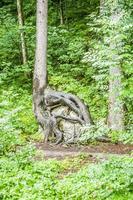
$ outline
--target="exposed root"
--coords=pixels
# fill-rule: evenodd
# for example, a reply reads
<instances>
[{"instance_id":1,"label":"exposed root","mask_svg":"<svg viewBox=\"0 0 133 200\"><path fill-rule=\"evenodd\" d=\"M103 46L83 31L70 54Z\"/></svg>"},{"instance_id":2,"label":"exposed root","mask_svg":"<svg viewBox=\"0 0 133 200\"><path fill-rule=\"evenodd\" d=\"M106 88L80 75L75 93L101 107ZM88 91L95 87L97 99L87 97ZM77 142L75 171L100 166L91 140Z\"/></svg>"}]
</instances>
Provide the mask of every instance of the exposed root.
<instances>
[{"instance_id":1,"label":"exposed root","mask_svg":"<svg viewBox=\"0 0 133 200\"><path fill-rule=\"evenodd\" d=\"M75 126L80 125L80 126L85 125L89 125L93 124L89 111L87 107L79 98L74 95L70 94L66 94L61 92L57 92L47 88L44 93L43 99L39 102L39 111L41 114L39 123L41 126L43 130L45 137L45 144L48 140L50 135L53 134L56 136L56 144L58 144L63 141L64 136L64 132L62 127L61 129L61 121L67 121L74 125L74 130L72 134L70 139L71 143L74 142L74 138L76 134L75 127ZM59 110L65 106L65 110L60 113L55 110Z\"/></svg>"}]
</instances>

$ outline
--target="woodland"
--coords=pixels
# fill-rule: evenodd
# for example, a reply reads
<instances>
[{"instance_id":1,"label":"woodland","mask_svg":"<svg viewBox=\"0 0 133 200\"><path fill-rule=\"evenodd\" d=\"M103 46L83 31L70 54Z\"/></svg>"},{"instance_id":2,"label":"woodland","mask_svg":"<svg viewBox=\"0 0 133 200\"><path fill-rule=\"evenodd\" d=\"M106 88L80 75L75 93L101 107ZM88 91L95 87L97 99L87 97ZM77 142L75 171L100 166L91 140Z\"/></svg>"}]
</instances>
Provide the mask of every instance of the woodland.
<instances>
[{"instance_id":1,"label":"woodland","mask_svg":"<svg viewBox=\"0 0 133 200\"><path fill-rule=\"evenodd\" d=\"M0 7L0 127L0 200L133 200L133 86L133 63L132 59L133 53L133 39L132 35L133 27L133 4L132 0L55 0L0 0Z\"/></svg>"}]
</instances>

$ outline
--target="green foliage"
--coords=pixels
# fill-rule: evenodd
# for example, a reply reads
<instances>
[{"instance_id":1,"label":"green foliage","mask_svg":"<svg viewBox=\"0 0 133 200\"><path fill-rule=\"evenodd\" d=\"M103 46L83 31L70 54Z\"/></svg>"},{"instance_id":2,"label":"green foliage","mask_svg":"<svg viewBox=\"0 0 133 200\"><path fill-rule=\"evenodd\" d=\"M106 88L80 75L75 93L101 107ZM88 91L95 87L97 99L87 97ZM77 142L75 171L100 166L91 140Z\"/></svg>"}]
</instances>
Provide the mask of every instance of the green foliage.
<instances>
[{"instance_id":1,"label":"green foliage","mask_svg":"<svg viewBox=\"0 0 133 200\"><path fill-rule=\"evenodd\" d=\"M1 64L0 69L9 67L7 66L9 65L5 66L5 62L7 61L7 65L9 62L10 64L9 68L12 64L13 63L18 63L20 57L19 41L19 35L18 28L15 17L14 17L10 11L10 9L7 5L4 10L3 6L1 9L0 7L0 36L1 34L0 41L0 50ZM9 56L10 54L10 58L9 60ZM13 50L14 48L14 52Z\"/></svg>"},{"instance_id":2,"label":"green foliage","mask_svg":"<svg viewBox=\"0 0 133 200\"><path fill-rule=\"evenodd\" d=\"M31 150L28 144L28 147L26 147L22 148L15 153L11 154L9 158L5 157L3 157L0 161L1 170L0 171L0 195L1 199L13 199L11 200L20 199L47 199L45 198L50 199L50 196L53 197L55 192L53 186L54 186L56 181L55 177L60 169L61 168L57 161L39 162L39 161L35 163L33 157L34 159L34 150L31 146Z\"/></svg>"},{"instance_id":3,"label":"green foliage","mask_svg":"<svg viewBox=\"0 0 133 200\"><path fill-rule=\"evenodd\" d=\"M79 139L79 142L83 143L87 143L95 141L98 139L102 138L103 137L108 137L109 135L109 129L107 125L105 124L104 120L100 120L102 121L98 121L95 125L87 126L83 127L82 129L82 133Z\"/></svg>"},{"instance_id":4,"label":"green foliage","mask_svg":"<svg viewBox=\"0 0 133 200\"><path fill-rule=\"evenodd\" d=\"M9 199L13 200L18 199L33 200L48 199L48 200L55 199L70 199L74 200L83 199L92 199L92 200L96 199L100 200L105 199L111 200L120 199L118 200L124 199L131 200L133 193L132 181L133 171L133 159L128 157L117 157L111 158L107 161L97 164L87 164L86 167L82 167L77 173L69 174L61 179L58 178L63 171L70 167L72 163L71 161L55 161L57 160L39 161L35 162L34 159L35 153L34 148L29 146L20 149L15 153L10 153L10 157L3 157L0 160L0 196L2 200ZM76 161L74 158L73 162L77 165L81 158L78 158Z\"/></svg>"},{"instance_id":5,"label":"green foliage","mask_svg":"<svg viewBox=\"0 0 133 200\"><path fill-rule=\"evenodd\" d=\"M85 125L82 129L82 132L80 137L79 140L80 143L85 144L92 142L96 142L97 140L101 140L106 138L107 140L107 137L109 142L116 143L121 142L125 144L133 144L133 128L131 124L131 126L128 130L124 131L111 131L108 127L106 123L105 125L105 121L104 119L100 121L98 121L94 124L96 125L86 126Z\"/></svg>"},{"instance_id":6,"label":"green foliage","mask_svg":"<svg viewBox=\"0 0 133 200\"><path fill-rule=\"evenodd\" d=\"M95 13L90 15L89 20L88 27L88 31L92 36L89 48L89 51L85 55L83 60L85 63L87 62L92 65L93 68L97 69L94 77L97 82L97 86L98 86L100 91L101 89L104 96L107 94L108 85L108 81L109 67L118 65L121 67L123 76L122 79L123 90L121 92L121 98L122 98L126 108L126 124L132 124L132 96L133 94L131 90L133 69L132 66L132 54L133 50L132 45L132 14L131 7L126 5L126 2L120 1L118 5L117 4L117 9L120 10L120 19L115 21L116 23L113 22L110 12L114 12L116 8L111 5L110 1L107 1L104 6L104 11L98 17ZM114 10L111 11L110 4ZM114 59L113 55L117 55ZM111 45L115 43L114 47ZM116 2L114 1L114 6Z\"/></svg>"},{"instance_id":7,"label":"green foliage","mask_svg":"<svg viewBox=\"0 0 133 200\"><path fill-rule=\"evenodd\" d=\"M1 140L0 149L0 154L5 154L10 150L15 150L16 146L19 145L23 144L25 140L24 138L26 138L23 136L27 135L26 137L31 134L33 134L37 132L37 124L36 124L32 110L32 104L31 100L32 98L27 91L20 88L15 92L15 88L13 87L9 87L8 89L3 86L1 90L0 101L0 118L1 116L0 123L0 136Z\"/></svg>"},{"instance_id":8,"label":"green foliage","mask_svg":"<svg viewBox=\"0 0 133 200\"><path fill-rule=\"evenodd\" d=\"M130 143L128 144L133 144L133 129L132 124L131 126L127 131L119 132L111 132L110 135L111 139L112 137L112 141L117 142L119 142L117 141L121 142L125 144Z\"/></svg>"},{"instance_id":9,"label":"green foliage","mask_svg":"<svg viewBox=\"0 0 133 200\"><path fill-rule=\"evenodd\" d=\"M63 75L54 75L50 76L49 82L51 86L52 86L60 91L64 91L70 93L76 94L77 95L82 99L83 99L86 104L87 104L90 109L92 116L94 119L98 119L102 117L101 116L106 118L107 112L106 100L106 96L104 96L101 100L101 92L97 93L97 88L94 82L90 85L85 85L82 80L81 82L77 80L76 80L72 77L65 76L65 74L61 74ZM97 112L97 109L101 110L99 111L101 112ZM92 89L93 87L93 91Z\"/></svg>"},{"instance_id":10,"label":"green foliage","mask_svg":"<svg viewBox=\"0 0 133 200\"><path fill-rule=\"evenodd\" d=\"M130 158L121 158L117 157L119 158L112 158L109 160L101 164L92 164L80 170L77 174L73 174L61 180L57 188L57 190L61 196L60 199L82 199L80 200L85 199L85 200L92 199L102 200L103 199L113 200L118 199L128 199L128 200L132 199L132 195L133 187L132 183L133 169L133 160Z\"/></svg>"},{"instance_id":11,"label":"green foliage","mask_svg":"<svg viewBox=\"0 0 133 200\"><path fill-rule=\"evenodd\" d=\"M50 83L53 87L56 84L56 88L60 87L59 82L62 86L64 84L61 89L66 91L70 91L70 87L72 88L71 91L83 98L90 108L92 112L93 117L96 119L106 116L107 112L106 106L104 107L106 98L102 94L97 85L94 78L95 69L92 68L92 67L82 63L82 59L86 50L87 46L90 41L88 41L88 36L86 36L87 32L86 33L87 28L86 24L88 20L86 17L87 13L91 12L95 7L92 2L82 2L80 1L76 2L77 9L71 9L73 2L67 1L67 5L69 9L69 13L67 13L68 18L67 20L67 24L63 26L57 26L56 21L56 17L58 18L55 7L59 2L50 2L49 15L48 40L48 67ZM15 79L19 80L15 84L21 83L24 87L26 82L30 85L31 79L31 73L33 72L35 44L35 5L33 2L24 0L23 5L25 21L24 31L25 31L28 54L28 60L29 60L27 65L21 65L21 52L19 52L19 47L20 43L19 38L19 32L17 22L17 17L14 13L15 3L13 9L11 1L7 6L1 8L1 15L3 18L1 25L1 48L2 62L1 66L2 74L0 78L2 81L11 83ZM102 111L98 113L95 111L100 108ZM86 10L86 14L82 14L83 10ZM59 81L56 83L57 77ZM8 29L8 31L6 30L5 25ZM9 58L9 54L11 55L10 60ZM87 8L86 4L90 6ZM83 19L80 18L81 14ZM51 17L54 15L54 18ZM15 43L12 41L15 40ZM97 4L97 0L95 3ZM87 12L86 7L88 10Z\"/></svg>"}]
</instances>

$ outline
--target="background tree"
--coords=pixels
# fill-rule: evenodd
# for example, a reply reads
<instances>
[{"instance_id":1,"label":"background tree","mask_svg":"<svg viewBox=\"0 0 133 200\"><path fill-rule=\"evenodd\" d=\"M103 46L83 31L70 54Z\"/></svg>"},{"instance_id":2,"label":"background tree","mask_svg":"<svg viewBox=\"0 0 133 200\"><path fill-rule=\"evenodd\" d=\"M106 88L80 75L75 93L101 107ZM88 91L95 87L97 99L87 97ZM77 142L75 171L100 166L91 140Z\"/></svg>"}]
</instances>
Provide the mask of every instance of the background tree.
<instances>
[{"instance_id":1,"label":"background tree","mask_svg":"<svg viewBox=\"0 0 133 200\"><path fill-rule=\"evenodd\" d=\"M22 7L22 0L17 0L17 7L18 15L19 29L20 33L21 45L22 59L23 64L26 64L27 60L27 54L26 43L25 38L24 34L25 36L24 31L24 21Z\"/></svg>"},{"instance_id":2,"label":"background tree","mask_svg":"<svg viewBox=\"0 0 133 200\"><path fill-rule=\"evenodd\" d=\"M60 7L60 24L63 25L64 23L64 15L63 2L62 0L59 1Z\"/></svg>"},{"instance_id":3,"label":"background tree","mask_svg":"<svg viewBox=\"0 0 133 200\"><path fill-rule=\"evenodd\" d=\"M109 128L113 131L120 131L124 130L124 117L123 100L123 96L122 96L124 89L122 81L124 75L122 74L124 62L123 61L124 51L126 43L125 36L125 31L123 27L127 25L123 16L125 15L124 5L122 2L114 1L108 1L100 0L100 15L97 19L94 19L93 24L93 29L96 33L99 33L98 39L98 43L97 45L94 39L93 48L96 51L90 54L88 58L93 64L93 66L97 67L100 79L97 80L99 81L103 80L106 87L106 93L109 92L108 111L108 124ZM109 85L109 91L107 89ZM109 84L108 82L109 79Z\"/></svg>"},{"instance_id":4,"label":"background tree","mask_svg":"<svg viewBox=\"0 0 133 200\"><path fill-rule=\"evenodd\" d=\"M120 51L120 48L123 48L121 38L117 38L120 33L121 29L119 28L121 19L123 16L123 11L120 7L119 2L116 0L110 3L110 14L111 14L110 18L110 22L112 26L112 30L110 34L110 46L111 52L110 59L112 62L112 63L109 68L109 111L108 122L109 126L112 131L120 131L124 130L124 115L123 102L121 98L122 90L122 77L121 60L119 55Z\"/></svg>"}]
</instances>

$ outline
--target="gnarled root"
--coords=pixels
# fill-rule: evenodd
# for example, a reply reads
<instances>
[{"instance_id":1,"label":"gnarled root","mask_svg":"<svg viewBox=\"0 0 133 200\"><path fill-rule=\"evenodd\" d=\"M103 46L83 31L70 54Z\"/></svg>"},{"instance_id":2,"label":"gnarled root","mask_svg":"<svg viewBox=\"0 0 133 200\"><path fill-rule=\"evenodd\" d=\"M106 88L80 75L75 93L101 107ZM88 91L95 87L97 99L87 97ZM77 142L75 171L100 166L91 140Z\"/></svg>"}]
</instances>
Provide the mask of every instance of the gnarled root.
<instances>
[{"instance_id":1,"label":"gnarled root","mask_svg":"<svg viewBox=\"0 0 133 200\"><path fill-rule=\"evenodd\" d=\"M48 88L46 89L45 89L43 101L40 103L41 107L41 110L43 118L44 118L43 123L39 123L43 129L45 136L45 142L47 142L49 138L50 135L53 134L56 136L56 144L58 144L62 141L64 137L64 133L62 128L61 127L61 121L67 121L75 126L78 124L80 126L88 124L90 125L93 124L89 111L86 105L77 97L75 95L62 93L63 92L56 92ZM73 143L75 131L73 131L73 133L70 139L69 140ZM61 113L58 111L62 109Z\"/></svg>"}]
</instances>

